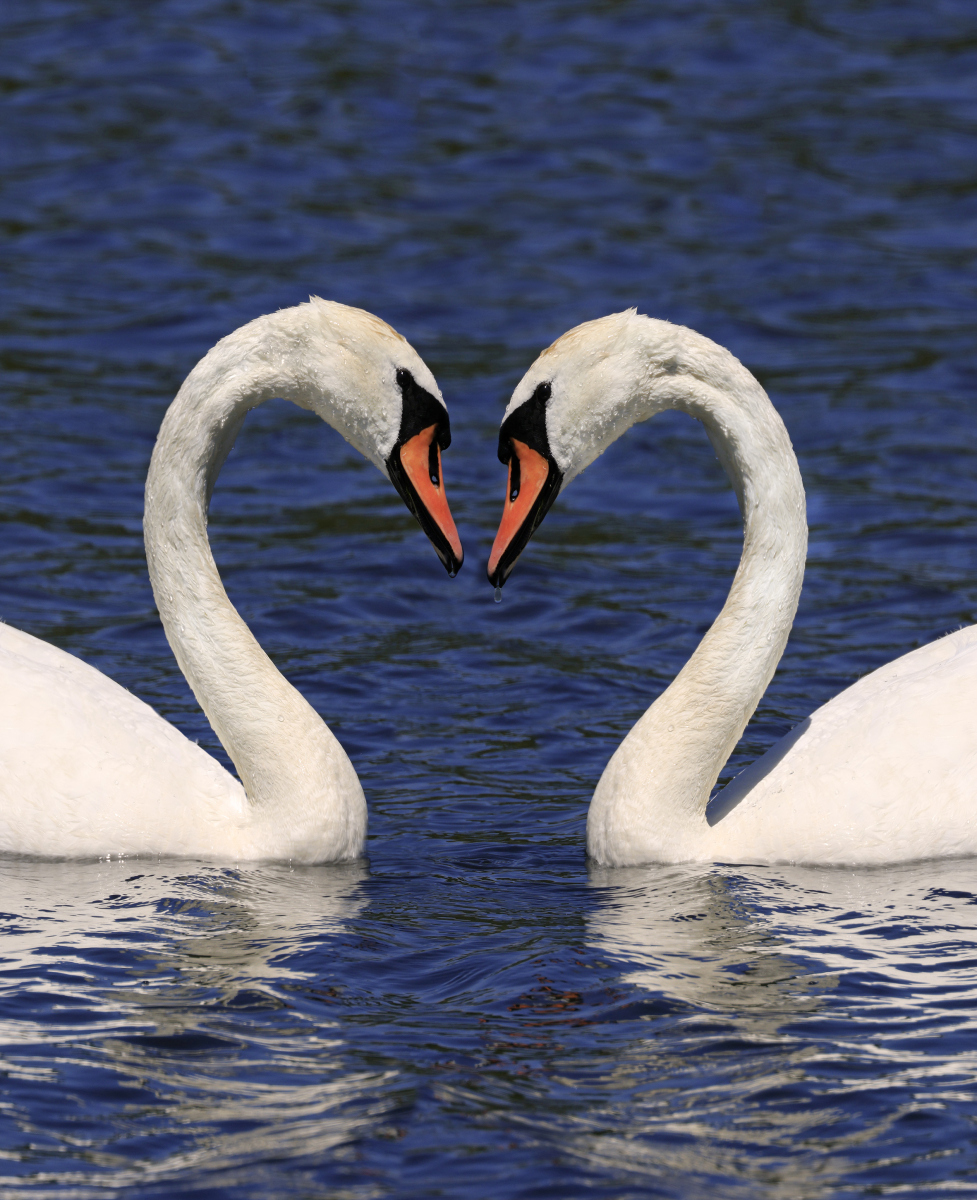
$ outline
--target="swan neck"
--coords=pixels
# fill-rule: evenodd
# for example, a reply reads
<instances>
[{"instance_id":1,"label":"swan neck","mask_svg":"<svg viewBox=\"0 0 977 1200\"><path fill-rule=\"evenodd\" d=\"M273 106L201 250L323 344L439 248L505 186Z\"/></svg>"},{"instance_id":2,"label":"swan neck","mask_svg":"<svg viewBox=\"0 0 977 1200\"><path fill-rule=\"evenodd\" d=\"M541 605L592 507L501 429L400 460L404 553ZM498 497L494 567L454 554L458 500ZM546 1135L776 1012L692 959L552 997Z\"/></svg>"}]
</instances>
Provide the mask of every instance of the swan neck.
<instances>
[{"instance_id":1,"label":"swan neck","mask_svg":"<svg viewBox=\"0 0 977 1200\"><path fill-rule=\"evenodd\" d=\"M695 856L695 847L708 830L705 813L711 790L771 679L785 647L800 596L807 545L804 489L787 431L759 383L729 354L722 380L689 380L669 407L681 408L702 422L736 492L744 525L743 551L731 588L722 610L679 675L632 729L607 767L596 792L587 826L590 854L604 862L672 860ZM636 859L621 849L624 843L642 847Z\"/></svg>"},{"instance_id":2,"label":"swan neck","mask_svg":"<svg viewBox=\"0 0 977 1200\"><path fill-rule=\"evenodd\" d=\"M253 810L275 815L278 823L286 816L298 842L309 833L300 826L318 830L331 815L325 811L337 780L348 785L352 767L328 728L307 702L280 674L227 597L212 554L207 533L207 509L216 478L249 409L275 395L290 395L290 381L258 354L242 354L230 335L193 369L164 417L146 483L144 537L153 592L169 644L200 705L236 767Z\"/></svg>"}]
</instances>

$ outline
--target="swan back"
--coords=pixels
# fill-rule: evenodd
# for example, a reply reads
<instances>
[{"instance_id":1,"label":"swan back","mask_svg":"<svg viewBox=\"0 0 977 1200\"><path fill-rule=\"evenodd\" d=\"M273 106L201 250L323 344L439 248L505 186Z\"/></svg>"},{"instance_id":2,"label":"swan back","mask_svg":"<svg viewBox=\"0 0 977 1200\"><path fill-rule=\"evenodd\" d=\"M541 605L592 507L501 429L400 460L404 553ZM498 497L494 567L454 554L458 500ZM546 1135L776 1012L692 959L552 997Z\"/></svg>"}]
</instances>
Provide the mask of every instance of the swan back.
<instances>
[{"instance_id":1,"label":"swan back","mask_svg":"<svg viewBox=\"0 0 977 1200\"><path fill-rule=\"evenodd\" d=\"M0 624L0 772L0 852L71 857L142 854L249 856L248 808L243 788L213 758L136 697L91 666L60 649L9 626Z\"/></svg>"},{"instance_id":2,"label":"swan back","mask_svg":"<svg viewBox=\"0 0 977 1200\"><path fill-rule=\"evenodd\" d=\"M916 649L866 675L826 703L727 785L712 804L705 847L710 857L752 861L869 864L977 854L977 626L970 626Z\"/></svg>"}]
</instances>

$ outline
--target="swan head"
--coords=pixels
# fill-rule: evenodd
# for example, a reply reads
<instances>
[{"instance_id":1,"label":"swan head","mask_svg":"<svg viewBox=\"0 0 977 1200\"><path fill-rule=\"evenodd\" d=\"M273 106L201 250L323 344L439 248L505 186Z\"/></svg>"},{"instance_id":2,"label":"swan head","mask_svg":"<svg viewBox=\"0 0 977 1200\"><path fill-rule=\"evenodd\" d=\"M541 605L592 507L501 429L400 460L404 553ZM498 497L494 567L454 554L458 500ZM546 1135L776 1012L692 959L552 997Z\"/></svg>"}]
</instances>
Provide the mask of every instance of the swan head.
<instances>
[{"instance_id":1,"label":"swan head","mask_svg":"<svg viewBox=\"0 0 977 1200\"><path fill-rule=\"evenodd\" d=\"M650 400L648 411L636 417L633 400L654 370L655 358L666 364L671 353L668 336L662 337L659 353L649 355L649 326L677 330L666 322L653 321L630 310L580 325L568 332L541 353L514 390L500 428L498 457L509 469L503 514L488 563L488 577L493 586L502 587L518 558L561 490L635 421L658 410Z\"/></svg>"},{"instance_id":2,"label":"swan head","mask_svg":"<svg viewBox=\"0 0 977 1200\"><path fill-rule=\"evenodd\" d=\"M290 398L317 413L387 476L432 543L445 569L453 577L464 562L462 547L446 498L440 453L451 444L448 412L433 374L408 342L381 319L363 310L314 297L306 304L277 315L297 314L294 331L303 343L304 374Z\"/></svg>"}]
</instances>

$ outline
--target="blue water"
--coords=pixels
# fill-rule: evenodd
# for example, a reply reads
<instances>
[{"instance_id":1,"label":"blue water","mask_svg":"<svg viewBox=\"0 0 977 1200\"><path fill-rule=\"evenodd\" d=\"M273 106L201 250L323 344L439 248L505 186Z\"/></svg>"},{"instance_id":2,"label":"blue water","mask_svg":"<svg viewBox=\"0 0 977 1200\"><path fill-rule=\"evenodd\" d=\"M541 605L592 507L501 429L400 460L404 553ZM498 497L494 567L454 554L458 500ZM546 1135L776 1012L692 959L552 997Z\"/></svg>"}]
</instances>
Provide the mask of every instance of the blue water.
<instances>
[{"instance_id":1,"label":"blue water","mask_svg":"<svg viewBox=\"0 0 977 1200\"><path fill-rule=\"evenodd\" d=\"M221 755L164 642L146 576L140 530L142 485L157 425L185 373L216 339L248 319L315 293L376 311L406 335L433 368L453 414L445 480L469 560L452 582L388 483L311 415L275 402L252 415L215 491L211 537L231 597L264 645L340 736L365 784L371 820L367 862L345 867L226 866L201 862L0 862L0 1193L8 1197L584 1198L806 1198L977 1193L977 866L969 860L866 871L714 866L588 870L582 841L588 797L614 745L681 665L721 605L740 550L737 506L699 426L674 414L633 430L559 499L495 605L483 571L505 489L494 440L505 399L537 352L572 324L629 306L690 325L730 347L763 381L788 424L808 489L812 549L798 619L782 667L734 756L727 777L844 685L893 657L977 618L977 13L971 1L553 0L329 0L8 0L0 16L2 307L0 311L0 617L95 664Z\"/></svg>"}]
</instances>

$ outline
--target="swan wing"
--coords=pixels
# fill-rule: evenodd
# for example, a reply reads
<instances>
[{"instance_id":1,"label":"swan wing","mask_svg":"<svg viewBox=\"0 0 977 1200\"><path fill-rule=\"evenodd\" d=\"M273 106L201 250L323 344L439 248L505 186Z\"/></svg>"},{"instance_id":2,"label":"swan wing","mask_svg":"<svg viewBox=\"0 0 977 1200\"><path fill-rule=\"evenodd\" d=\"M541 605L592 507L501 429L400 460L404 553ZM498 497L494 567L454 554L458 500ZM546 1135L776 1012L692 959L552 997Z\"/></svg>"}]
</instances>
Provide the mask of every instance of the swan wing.
<instances>
[{"instance_id":1,"label":"swan wing","mask_svg":"<svg viewBox=\"0 0 977 1200\"><path fill-rule=\"evenodd\" d=\"M188 855L234 851L235 829L244 838L249 809L243 788L220 764L131 693L80 659L12 627L0 624L0 852L53 857L77 857L134 854Z\"/></svg>"},{"instance_id":2,"label":"swan wing","mask_svg":"<svg viewBox=\"0 0 977 1200\"><path fill-rule=\"evenodd\" d=\"M750 860L867 864L977 854L977 626L971 626L910 652L857 681L811 715L726 787L710 811L710 848L717 857L737 858L745 853Z\"/></svg>"}]
</instances>

